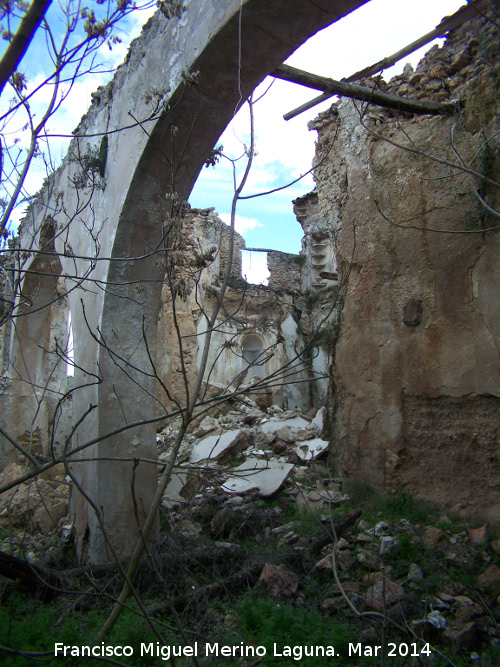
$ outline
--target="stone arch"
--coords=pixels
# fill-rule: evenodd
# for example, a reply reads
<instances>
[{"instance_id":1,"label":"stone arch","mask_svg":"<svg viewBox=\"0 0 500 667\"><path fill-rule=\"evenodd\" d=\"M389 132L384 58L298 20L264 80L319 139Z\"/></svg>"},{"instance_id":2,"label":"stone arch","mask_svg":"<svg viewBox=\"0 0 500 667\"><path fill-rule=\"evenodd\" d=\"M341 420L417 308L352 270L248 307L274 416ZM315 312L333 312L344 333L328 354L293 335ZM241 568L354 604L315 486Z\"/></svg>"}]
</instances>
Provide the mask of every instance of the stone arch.
<instances>
[{"instance_id":1,"label":"stone arch","mask_svg":"<svg viewBox=\"0 0 500 667\"><path fill-rule=\"evenodd\" d=\"M241 1L201 0L188 3L182 19L167 22L159 13L151 21L148 32L133 46L127 63L117 73L113 82L95 100L94 107L83 121L78 132L90 134L130 124L129 109L139 118L145 111L145 99L152 86L163 85L168 108L158 121L137 127L109 136L105 190L95 194L91 215L100 214L102 230L99 243L102 255L111 257L114 261L98 263L93 273L96 280L113 287L71 295L75 349L75 385L85 385L75 396L75 420L79 420L91 405L95 406L76 432L75 442L86 442L115 432L93 447L94 461L74 468L83 486L102 512L109 540L123 557L129 554L138 536L130 490L133 457L156 458L155 424L115 433L125 422L143 421L153 417L155 406L151 362L155 357L155 329L159 308L164 266L153 251L161 245L166 208L174 195L182 199L188 196L208 154L238 106L267 75L311 35L363 4L364 0L251 0ZM97 519L87 503L79 499L74 507L80 554L87 553L92 562L103 562L109 557ZM156 466L141 464L133 471L139 522L143 520L156 488ZM96 221L70 229L64 243L87 254ZM197 84L185 87L185 72L196 73ZM72 168L69 162L57 178L67 178ZM105 457L127 459L122 462L97 460ZM63 257L63 268L73 269L71 262Z\"/></svg>"}]
</instances>

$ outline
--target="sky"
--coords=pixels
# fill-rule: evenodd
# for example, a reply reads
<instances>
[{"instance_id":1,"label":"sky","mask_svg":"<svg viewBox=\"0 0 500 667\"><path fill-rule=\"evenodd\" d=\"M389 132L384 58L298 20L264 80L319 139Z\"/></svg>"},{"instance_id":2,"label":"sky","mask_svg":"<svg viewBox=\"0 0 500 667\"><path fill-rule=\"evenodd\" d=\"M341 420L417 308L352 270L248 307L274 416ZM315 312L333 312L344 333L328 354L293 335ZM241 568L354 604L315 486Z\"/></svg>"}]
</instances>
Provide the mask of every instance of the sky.
<instances>
[{"instance_id":1,"label":"sky","mask_svg":"<svg viewBox=\"0 0 500 667\"><path fill-rule=\"evenodd\" d=\"M337 79L345 77L392 54L433 29L444 16L454 13L465 0L370 0L364 6L312 37L289 58L288 64L307 71ZM307 122L329 106L333 99L289 121L282 120L284 114L316 96L318 92L290 83L268 78L255 92L256 98L272 83L271 88L255 107L255 134L257 154L244 195L250 195L269 190L292 181L311 168L316 132L307 130ZM291 187L274 194L242 201L238 204L236 228L244 236L247 247L269 248L296 253L300 251L302 230L293 213L292 200L309 192L315 185L310 175ZM199 208L214 207L224 221L228 222L232 196L232 173L229 161L221 160L216 167L204 168L190 197L191 206ZM70 134L91 102L90 94L111 75L92 74L79 80L58 114L48 126L53 132ZM241 154L250 141L248 111L242 108L216 145L224 145L224 153L233 158ZM130 39L138 35L142 24L147 17L145 11L132 14L122 27L122 43L114 46L110 53L105 46L107 68L114 69L125 57ZM27 70L32 84L41 80L44 72L43 57L45 46L43 38L39 35L22 66ZM430 44L384 73L387 79L402 70L407 61L416 66ZM265 275L257 265L266 261L265 253L251 253L253 280L257 282ZM52 143L52 152L56 163L62 159L68 142L59 140ZM37 191L45 174L44 169L34 170L30 176L30 190ZM54 2L54 21L61 20Z\"/></svg>"}]
</instances>

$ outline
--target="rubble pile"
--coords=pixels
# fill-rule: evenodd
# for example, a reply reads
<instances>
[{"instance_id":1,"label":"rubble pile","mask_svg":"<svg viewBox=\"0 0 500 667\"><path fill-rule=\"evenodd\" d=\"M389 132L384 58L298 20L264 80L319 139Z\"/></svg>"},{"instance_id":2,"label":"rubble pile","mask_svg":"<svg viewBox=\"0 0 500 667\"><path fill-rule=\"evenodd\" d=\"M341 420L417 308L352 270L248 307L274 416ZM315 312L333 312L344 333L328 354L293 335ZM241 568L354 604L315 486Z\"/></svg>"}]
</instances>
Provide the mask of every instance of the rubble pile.
<instances>
[{"instance_id":1,"label":"rubble pile","mask_svg":"<svg viewBox=\"0 0 500 667\"><path fill-rule=\"evenodd\" d=\"M0 494L0 551L11 552L23 551L29 559L35 560L39 553L55 548L53 541L54 534L58 542L62 538L65 542L70 538L71 526L67 515L70 492L70 481L63 464L59 464L37 477L22 483ZM26 471L22 465L11 462L0 475L0 487L22 477Z\"/></svg>"},{"instance_id":2,"label":"rubble pile","mask_svg":"<svg viewBox=\"0 0 500 667\"><path fill-rule=\"evenodd\" d=\"M463 655L474 662L500 654L500 540L489 534L486 525L465 527L458 518L442 516L430 508L416 513L412 497L401 494L388 500L356 501L356 487L345 493L346 484L334 476L327 460L328 444L322 437L324 409L314 415L272 407L264 411L245 397L236 404L222 404L194 421L184 442L162 504L162 534L153 554L160 573L171 585L174 605L180 614L196 609L197 617L188 621L213 624L216 606L210 602L229 592L233 601L249 592L276 600L278 604L313 610L332 621L350 624L360 623L355 613L366 611L387 617L388 627L405 627L410 641ZM71 523L66 515L69 483L62 466L46 477L4 493L0 500L0 525L4 532L0 552L12 553L42 567L61 562L54 554L71 550ZM159 472L171 454L179 423L172 422L158 434ZM362 643L379 643L378 625L365 623L356 629ZM146 567L138 584L142 595L155 597L150 580L157 585L155 572ZM2 482L23 473L19 466L5 470ZM229 615L235 628L238 623L237 602Z\"/></svg>"},{"instance_id":3,"label":"rubble pile","mask_svg":"<svg viewBox=\"0 0 500 667\"><path fill-rule=\"evenodd\" d=\"M289 480L308 471L310 465L327 454L329 442L321 438L325 408L321 408L314 417L303 415L300 410L284 411L277 406L271 406L265 413L249 397L243 397L236 409L215 416L209 415L198 421L184 440L171 481L166 490L163 502L164 507L170 507L174 504L188 502L204 491L216 489L228 495L246 495L267 498L273 496ZM347 497L340 493L339 483L330 479L325 482L318 482L318 492L309 499L317 503L342 503ZM160 451L159 462L165 462L169 459L179 423L175 423L162 430L157 438ZM324 468L324 478L329 477L328 469ZM300 490L295 490L296 497L300 497Z\"/></svg>"}]
</instances>

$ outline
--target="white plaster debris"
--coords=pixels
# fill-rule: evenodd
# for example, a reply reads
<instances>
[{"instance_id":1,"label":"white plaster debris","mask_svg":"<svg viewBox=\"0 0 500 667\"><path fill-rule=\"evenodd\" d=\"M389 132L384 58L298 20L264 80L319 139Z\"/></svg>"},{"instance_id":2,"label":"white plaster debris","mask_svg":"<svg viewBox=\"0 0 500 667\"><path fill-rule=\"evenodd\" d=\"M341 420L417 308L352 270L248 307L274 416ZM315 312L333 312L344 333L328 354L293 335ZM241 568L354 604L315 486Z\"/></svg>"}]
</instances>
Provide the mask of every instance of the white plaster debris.
<instances>
[{"instance_id":1,"label":"white plaster debris","mask_svg":"<svg viewBox=\"0 0 500 667\"><path fill-rule=\"evenodd\" d=\"M167 508L176 503L185 502L186 499L181 496L180 494L186 483L188 470L182 470L173 472L162 499L162 505Z\"/></svg>"},{"instance_id":2,"label":"white plaster debris","mask_svg":"<svg viewBox=\"0 0 500 667\"><path fill-rule=\"evenodd\" d=\"M236 429L217 435L209 436L205 438L197 444L196 444L191 453L190 462L195 463L205 460L214 459L218 459L232 447L236 444L243 432L242 429Z\"/></svg>"},{"instance_id":3,"label":"white plaster debris","mask_svg":"<svg viewBox=\"0 0 500 667\"><path fill-rule=\"evenodd\" d=\"M311 423L311 426L315 426L318 430L321 434L323 430L326 413L326 407L321 407L317 412Z\"/></svg>"},{"instance_id":4,"label":"white plaster debris","mask_svg":"<svg viewBox=\"0 0 500 667\"><path fill-rule=\"evenodd\" d=\"M281 419L273 420L260 424L260 427L265 434L275 433L277 431L286 426L292 428L303 429L309 426L309 422L302 418L297 416L290 419Z\"/></svg>"},{"instance_id":5,"label":"white plaster debris","mask_svg":"<svg viewBox=\"0 0 500 667\"><path fill-rule=\"evenodd\" d=\"M328 441L323 440L319 438L313 438L313 439L301 442L295 449L298 457L303 461L309 461L314 460L319 457L322 453L328 449L329 445Z\"/></svg>"},{"instance_id":6,"label":"white plaster debris","mask_svg":"<svg viewBox=\"0 0 500 667\"><path fill-rule=\"evenodd\" d=\"M268 497L274 494L281 486L295 465L288 463L280 463L274 460L268 461L264 461L260 459L249 457L243 464L234 469L234 474L228 478L222 486L222 490L228 493L235 493L239 494L246 493L252 490L257 490L260 496L264 497Z\"/></svg>"}]
</instances>

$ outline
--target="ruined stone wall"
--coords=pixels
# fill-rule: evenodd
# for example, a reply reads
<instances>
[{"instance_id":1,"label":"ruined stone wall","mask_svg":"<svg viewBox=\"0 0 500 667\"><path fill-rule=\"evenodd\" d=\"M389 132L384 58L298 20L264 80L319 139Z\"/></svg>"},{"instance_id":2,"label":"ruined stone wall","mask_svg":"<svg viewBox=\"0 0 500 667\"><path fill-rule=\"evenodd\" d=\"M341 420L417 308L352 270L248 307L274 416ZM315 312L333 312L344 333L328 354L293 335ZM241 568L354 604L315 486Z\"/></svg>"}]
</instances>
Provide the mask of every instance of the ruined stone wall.
<instances>
[{"instance_id":1,"label":"ruined stone wall","mask_svg":"<svg viewBox=\"0 0 500 667\"><path fill-rule=\"evenodd\" d=\"M230 245L230 227L219 219L219 224L220 236L219 240L220 246L220 276L223 277L228 263L228 256ZM234 278L241 278L242 274L242 263L241 250L245 248L245 241L239 234L235 232L234 239L233 257L230 275Z\"/></svg>"},{"instance_id":2,"label":"ruined stone wall","mask_svg":"<svg viewBox=\"0 0 500 667\"><path fill-rule=\"evenodd\" d=\"M170 409L175 401L183 405L186 401L186 382L191 389L199 374L206 327L206 313L211 314L219 294L227 264L229 243L229 228L217 215L213 209L193 209L186 214L175 242L174 257L175 269L165 282L162 292L162 303L157 331L157 369L163 385L158 387L157 398L164 412ZM233 260L230 279L219 320L220 325L212 335L205 381L209 391L222 391L234 383L237 388L255 378L262 380L274 374L296 356L295 350L304 348L304 340L296 319L291 314L304 309L299 293L294 294L289 280L285 282L287 265L291 264L297 273L296 287L300 287L299 274L301 264L293 256L276 252L275 270L283 285L265 286L247 284L241 274L241 249L245 244L244 239L235 232ZM296 384L283 384L281 376L275 376L270 389L262 388L258 394L262 404L308 409L311 405L312 394L307 382L310 376L300 363L292 376ZM254 364L249 366L247 356L248 335L261 351ZM177 295L174 312L172 305L172 292Z\"/></svg>"},{"instance_id":3,"label":"ruined stone wall","mask_svg":"<svg viewBox=\"0 0 500 667\"><path fill-rule=\"evenodd\" d=\"M472 173L463 173L461 165L497 180L500 172L498 129L500 31L496 26L480 18L458 28L442 49L434 48L414 73L410 68L388 86L375 79L371 84L428 100L462 99L466 107L453 118L403 115L345 100L318 118L314 125L319 134L318 151L329 150L329 157L317 166L319 216L335 236L339 276L345 301L330 390L330 426L338 463L350 475L367 480L381 491L405 490L455 510L479 514L498 527L500 523L500 364L499 347L500 240L498 228L499 188ZM478 202L478 194L492 209L491 213Z\"/></svg>"},{"instance_id":4,"label":"ruined stone wall","mask_svg":"<svg viewBox=\"0 0 500 667\"><path fill-rule=\"evenodd\" d=\"M295 214L304 231L301 254L304 259L301 274L301 290L305 293L311 291L318 292L337 283L337 270L335 252L334 253L336 235L334 226L330 224L330 216L325 214L320 208L317 190L296 199L293 203Z\"/></svg>"},{"instance_id":5,"label":"ruined stone wall","mask_svg":"<svg viewBox=\"0 0 500 667\"><path fill-rule=\"evenodd\" d=\"M267 256L267 264L270 272L269 283L269 287L273 289L301 290L301 274L302 256L276 251L268 251Z\"/></svg>"}]
</instances>

